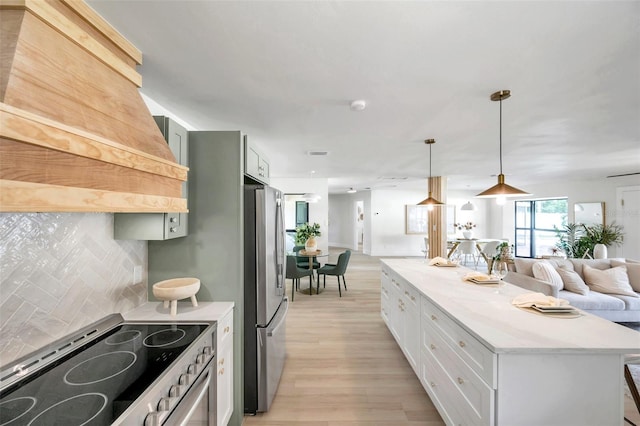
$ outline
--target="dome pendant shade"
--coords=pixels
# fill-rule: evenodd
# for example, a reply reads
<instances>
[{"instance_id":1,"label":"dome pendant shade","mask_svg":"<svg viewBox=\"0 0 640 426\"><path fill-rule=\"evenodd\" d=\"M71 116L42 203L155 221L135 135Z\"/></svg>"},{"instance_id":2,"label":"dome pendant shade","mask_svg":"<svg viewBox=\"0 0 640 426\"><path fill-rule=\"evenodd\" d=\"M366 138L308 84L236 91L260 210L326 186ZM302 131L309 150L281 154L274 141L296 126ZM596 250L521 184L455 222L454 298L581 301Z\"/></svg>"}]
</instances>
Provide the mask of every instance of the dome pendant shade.
<instances>
[{"instance_id":1,"label":"dome pendant shade","mask_svg":"<svg viewBox=\"0 0 640 426\"><path fill-rule=\"evenodd\" d=\"M490 95L491 101L500 101L500 125L499 148L500 169L500 173L498 176L498 183L490 188L476 195L477 198L497 198L527 196L531 195L531 194L519 189L506 184L502 166L502 101L510 97L510 90L501 90Z\"/></svg>"},{"instance_id":2,"label":"dome pendant shade","mask_svg":"<svg viewBox=\"0 0 640 426\"><path fill-rule=\"evenodd\" d=\"M441 206L445 204L432 197L432 191L428 190L428 197L417 204L418 205L437 206ZM425 139L425 144L429 145L429 172L428 187L430 182L431 176L431 146L435 143L435 139Z\"/></svg>"},{"instance_id":3,"label":"dome pendant shade","mask_svg":"<svg viewBox=\"0 0 640 426\"><path fill-rule=\"evenodd\" d=\"M468 202L462 205L460 209L460 210L467 211L477 211L478 209L478 207L474 204L469 201Z\"/></svg>"},{"instance_id":4,"label":"dome pendant shade","mask_svg":"<svg viewBox=\"0 0 640 426\"><path fill-rule=\"evenodd\" d=\"M527 196L532 195L524 191L516 188L505 183L505 178L502 173L498 175L498 183L490 188L476 195L476 198L485 198L508 197L512 197Z\"/></svg>"}]
</instances>

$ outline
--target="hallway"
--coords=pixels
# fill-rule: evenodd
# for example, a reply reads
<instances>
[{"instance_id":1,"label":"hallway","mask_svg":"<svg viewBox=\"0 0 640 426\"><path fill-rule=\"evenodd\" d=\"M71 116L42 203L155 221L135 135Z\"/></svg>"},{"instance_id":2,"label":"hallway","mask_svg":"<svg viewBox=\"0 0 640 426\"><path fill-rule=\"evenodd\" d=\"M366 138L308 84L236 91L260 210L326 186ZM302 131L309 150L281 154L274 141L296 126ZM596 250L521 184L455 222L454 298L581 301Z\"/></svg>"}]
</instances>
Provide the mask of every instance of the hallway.
<instances>
[{"instance_id":1,"label":"hallway","mask_svg":"<svg viewBox=\"0 0 640 426\"><path fill-rule=\"evenodd\" d=\"M251 426L299 425L312 426L346 426L365 425L369 426L410 425L435 426L444 424L416 376L380 316L380 268L378 259L353 251L346 275L347 290L339 298L336 277L327 277L326 290L319 295L309 296L298 292L290 306L287 323L287 360L275 400L269 412L253 417L245 417L244 425ZM335 262L342 249L331 248L328 262ZM291 281L287 280L287 296L291 298ZM301 288L308 286L308 278L301 279Z\"/></svg>"}]
</instances>

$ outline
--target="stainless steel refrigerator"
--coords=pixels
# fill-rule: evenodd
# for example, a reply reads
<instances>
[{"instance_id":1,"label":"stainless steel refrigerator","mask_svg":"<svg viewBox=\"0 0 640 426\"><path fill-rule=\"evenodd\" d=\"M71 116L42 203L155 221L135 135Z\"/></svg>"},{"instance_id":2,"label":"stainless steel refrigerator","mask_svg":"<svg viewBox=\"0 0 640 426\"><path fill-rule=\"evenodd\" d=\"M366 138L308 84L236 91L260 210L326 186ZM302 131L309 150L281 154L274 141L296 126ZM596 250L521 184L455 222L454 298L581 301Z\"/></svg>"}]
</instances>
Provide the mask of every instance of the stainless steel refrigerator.
<instances>
[{"instance_id":1,"label":"stainless steel refrigerator","mask_svg":"<svg viewBox=\"0 0 640 426\"><path fill-rule=\"evenodd\" d=\"M281 377L286 355L285 324L289 300L285 296L285 237L283 213L284 196L280 191L265 185L244 185L244 197L245 278L244 289L245 325L244 336L244 395L245 413L251 414L268 411L275 395Z\"/></svg>"}]
</instances>

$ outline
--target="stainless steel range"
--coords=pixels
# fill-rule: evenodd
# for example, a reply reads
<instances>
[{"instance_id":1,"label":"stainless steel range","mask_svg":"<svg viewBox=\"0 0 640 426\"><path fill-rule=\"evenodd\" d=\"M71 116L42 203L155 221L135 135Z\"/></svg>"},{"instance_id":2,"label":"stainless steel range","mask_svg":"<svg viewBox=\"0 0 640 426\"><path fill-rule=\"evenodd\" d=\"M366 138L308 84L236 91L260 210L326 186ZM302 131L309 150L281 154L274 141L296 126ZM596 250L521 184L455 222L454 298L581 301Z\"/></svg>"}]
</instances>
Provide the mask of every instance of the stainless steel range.
<instances>
[{"instance_id":1,"label":"stainless steel range","mask_svg":"<svg viewBox=\"0 0 640 426\"><path fill-rule=\"evenodd\" d=\"M14 426L21 425L146 425L215 425L216 400L215 383L216 331L215 322L125 322L120 314L114 314L15 362L0 369L0 425Z\"/></svg>"}]
</instances>

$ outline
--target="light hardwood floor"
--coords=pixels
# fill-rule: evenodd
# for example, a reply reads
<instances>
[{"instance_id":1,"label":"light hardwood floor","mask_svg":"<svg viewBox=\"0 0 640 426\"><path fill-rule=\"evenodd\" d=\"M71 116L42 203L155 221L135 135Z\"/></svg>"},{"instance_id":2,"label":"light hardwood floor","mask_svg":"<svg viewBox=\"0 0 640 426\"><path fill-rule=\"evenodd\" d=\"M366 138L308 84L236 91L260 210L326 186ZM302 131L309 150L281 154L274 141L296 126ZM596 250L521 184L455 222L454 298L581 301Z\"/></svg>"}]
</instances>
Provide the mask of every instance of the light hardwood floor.
<instances>
[{"instance_id":1,"label":"light hardwood floor","mask_svg":"<svg viewBox=\"0 0 640 426\"><path fill-rule=\"evenodd\" d=\"M311 426L384 426L421 425L428 426L445 425L380 316L380 267L378 259L353 251L346 276L348 290L339 297L336 277L327 277L326 290L319 295L310 296L297 292L289 310L287 322L287 359L276 397L269 412L245 417L244 426L300 425ZM335 262L342 249L331 249L328 262ZM291 280L287 280L287 296L291 298ZM308 287L308 279L301 279L301 288Z\"/></svg>"},{"instance_id":2,"label":"light hardwood floor","mask_svg":"<svg viewBox=\"0 0 640 426\"><path fill-rule=\"evenodd\" d=\"M421 425L428 426L445 425L380 316L380 267L378 259L353 251L346 275L348 291L343 291L343 298L338 297L337 281L335 277L327 277L326 290L319 295L308 296L297 291L289 312L287 322L287 359L276 397L269 412L243 418L245 426L386 426ZM627 390L625 401L625 415L636 424L640 426L640 417ZM331 248L329 259L322 262L335 262L342 249ZM291 282L287 279L287 296L291 299ZM308 279L302 279L301 288L308 287Z\"/></svg>"}]
</instances>

